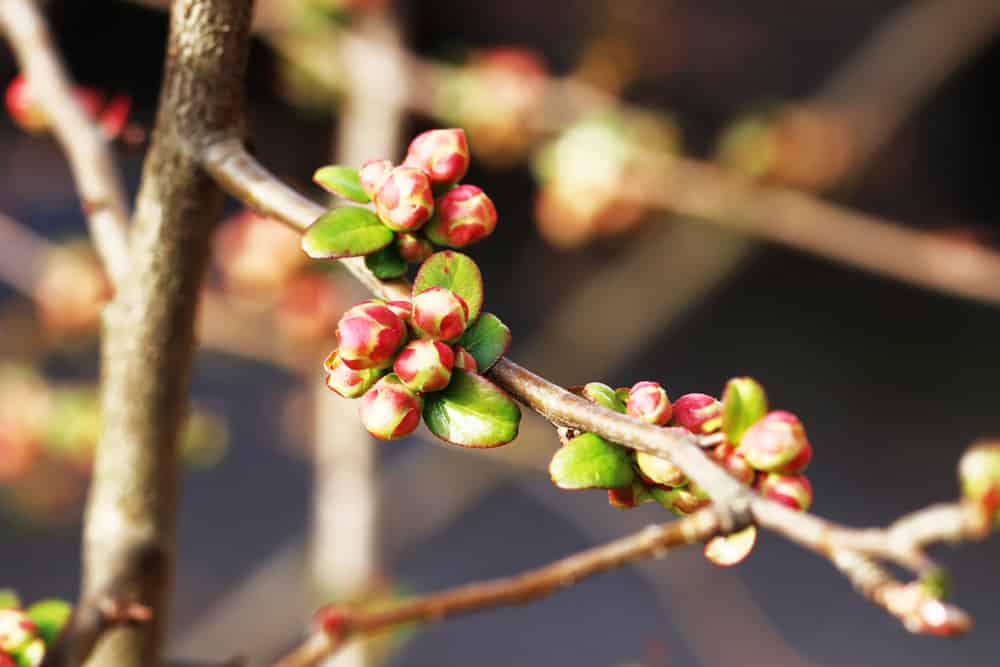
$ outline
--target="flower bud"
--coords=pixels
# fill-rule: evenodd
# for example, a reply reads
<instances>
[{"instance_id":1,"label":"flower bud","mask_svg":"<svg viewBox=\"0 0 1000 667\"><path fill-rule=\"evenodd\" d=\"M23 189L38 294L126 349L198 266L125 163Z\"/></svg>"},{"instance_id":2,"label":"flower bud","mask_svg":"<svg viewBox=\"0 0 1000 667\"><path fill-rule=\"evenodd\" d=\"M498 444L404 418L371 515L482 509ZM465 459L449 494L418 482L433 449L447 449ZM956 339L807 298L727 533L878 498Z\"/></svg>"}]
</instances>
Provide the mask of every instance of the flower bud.
<instances>
[{"instance_id":1,"label":"flower bud","mask_svg":"<svg viewBox=\"0 0 1000 667\"><path fill-rule=\"evenodd\" d=\"M417 339L408 343L397 356L393 366L393 371L406 386L413 391L420 393L438 391L447 387L450 381L454 364L454 354L451 348L439 341L428 339Z\"/></svg>"},{"instance_id":2,"label":"flower bud","mask_svg":"<svg viewBox=\"0 0 1000 667\"><path fill-rule=\"evenodd\" d=\"M460 337L465 330L469 313L468 306L462 298L453 292L443 287L431 287L413 298L413 325L419 334L423 337L450 342Z\"/></svg>"},{"instance_id":3,"label":"flower bud","mask_svg":"<svg viewBox=\"0 0 1000 667\"><path fill-rule=\"evenodd\" d=\"M779 473L763 473L759 477L755 486L760 494L769 499L785 505L795 510L804 511L808 510L812 503L813 495L811 484L805 475L790 475Z\"/></svg>"},{"instance_id":4,"label":"flower bud","mask_svg":"<svg viewBox=\"0 0 1000 667\"><path fill-rule=\"evenodd\" d=\"M794 459L777 471L790 474L801 473L807 468L813 457L813 447L807 439L800 453Z\"/></svg>"},{"instance_id":5,"label":"flower bud","mask_svg":"<svg viewBox=\"0 0 1000 667\"><path fill-rule=\"evenodd\" d=\"M41 106L34 97L29 89L27 81L23 75L19 75L8 84L5 94L5 104L10 117L23 129L30 132L39 132L48 128L49 121Z\"/></svg>"},{"instance_id":6,"label":"flower bud","mask_svg":"<svg viewBox=\"0 0 1000 667\"><path fill-rule=\"evenodd\" d=\"M708 506L712 501L700 497L685 487L666 489L662 487L651 487L650 493L657 502L678 516L684 516Z\"/></svg>"},{"instance_id":7,"label":"flower bud","mask_svg":"<svg viewBox=\"0 0 1000 667\"><path fill-rule=\"evenodd\" d=\"M385 304L375 301L367 301L348 309L341 318L337 328L340 357L347 366L355 370L385 367L389 365L393 356L406 339L406 326L397 314Z\"/></svg>"},{"instance_id":8,"label":"flower bud","mask_svg":"<svg viewBox=\"0 0 1000 667\"><path fill-rule=\"evenodd\" d=\"M711 451L710 457L721 464L730 475L745 485L749 485L753 484L755 476L755 470L741 454L727 444L720 444Z\"/></svg>"},{"instance_id":9,"label":"flower bud","mask_svg":"<svg viewBox=\"0 0 1000 667\"><path fill-rule=\"evenodd\" d=\"M354 399L360 397L377 382L380 377L385 373L387 369L371 369L355 370L348 367L339 357L338 352L334 350L323 363L327 373L326 378L327 387L342 397Z\"/></svg>"},{"instance_id":10,"label":"flower bud","mask_svg":"<svg viewBox=\"0 0 1000 667\"><path fill-rule=\"evenodd\" d=\"M684 485L688 480L680 469L668 460L643 452L637 452L635 456L636 465L641 477L649 483L662 485L670 487L676 487Z\"/></svg>"},{"instance_id":11,"label":"flower bud","mask_svg":"<svg viewBox=\"0 0 1000 667\"><path fill-rule=\"evenodd\" d=\"M423 261L433 254L433 247L429 241L415 234L409 233L399 233L396 238L396 245L398 253L403 260L409 263L418 263Z\"/></svg>"},{"instance_id":12,"label":"flower bud","mask_svg":"<svg viewBox=\"0 0 1000 667\"><path fill-rule=\"evenodd\" d=\"M478 364L474 357L462 346L456 346L453 348L454 356L454 368L464 370L473 373L478 373Z\"/></svg>"},{"instance_id":13,"label":"flower bud","mask_svg":"<svg viewBox=\"0 0 1000 667\"><path fill-rule=\"evenodd\" d=\"M19 667L10 656L8 656L6 652L0 650L0 667Z\"/></svg>"},{"instance_id":14,"label":"flower bud","mask_svg":"<svg viewBox=\"0 0 1000 667\"><path fill-rule=\"evenodd\" d=\"M23 611L16 609L0 609L0 651L13 654L21 651L33 641L37 634L37 627Z\"/></svg>"},{"instance_id":15,"label":"flower bud","mask_svg":"<svg viewBox=\"0 0 1000 667\"><path fill-rule=\"evenodd\" d=\"M45 642L41 637L37 637L26 646L20 650L17 657L18 667L40 667L45 655Z\"/></svg>"},{"instance_id":16,"label":"flower bud","mask_svg":"<svg viewBox=\"0 0 1000 667\"><path fill-rule=\"evenodd\" d=\"M464 131L458 128L428 130L414 138L409 147L403 165L421 169L425 172L433 185L444 185L457 182L465 175L470 162L469 150Z\"/></svg>"},{"instance_id":17,"label":"flower bud","mask_svg":"<svg viewBox=\"0 0 1000 667\"><path fill-rule=\"evenodd\" d=\"M963 495L974 502L982 503L987 513L996 515L996 519L1000 523L1000 442L990 442L976 445L967 450L963 455L959 464L959 474Z\"/></svg>"},{"instance_id":18,"label":"flower bud","mask_svg":"<svg viewBox=\"0 0 1000 667\"><path fill-rule=\"evenodd\" d=\"M380 160L376 159L365 162L359 170L359 180L363 189L370 199L374 199L376 194L382 185L385 179L393 168L392 162L388 160Z\"/></svg>"},{"instance_id":19,"label":"flower bud","mask_svg":"<svg viewBox=\"0 0 1000 667\"><path fill-rule=\"evenodd\" d=\"M642 482L637 480L630 485L608 489L607 495L609 504L619 509L632 509L648 501L652 501L652 497L646 487Z\"/></svg>"},{"instance_id":20,"label":"flower bud","mask_svg":"<svg viewBox=\"0 0 1000 667\"><path fill-rule=\"evenodd\" d=\"M804 429L796 416L784 411L772 411L752 425L744 432L737 451L744 456L751 465L758 470L770 472L783 469L798 459L808 444Z\"/></svg>"},{"instance_id":21,"label":"flower bud","mask_svg":"<svg viewBox=\"0 0 1000 667\"><path fill-rule=\"evenodd\" d=\"M359 412L362 423L369 433L379 439L390 440L402 437L413 432L420 423L422 400L402 383L397 376L390 374L379 380L361 399Z\"/></svg>"},{"instance_id":22,"label":"flower bud","mask_svg":"<svg viewBox=\"0 0 1000 667\"><path fill-rule=\"evenodd\" d=\"M394 300L386 303L385 305L405 323L409 323L412 316L412 304L407 300Z\"/></svg>"},{"instance_id":23,"label":"flower bud","mask_svg":"<svg viewBox=\"0 0 1000 667\"><path fill-rule=\"evenodd\" d=\"M581 391L581 395L594 403L611 410L621 413L625 413L625 403L621 400L616 391L607 385L599 382L591 382L584 386Z\"/></svg>"},{"instance_id":24,"label":"flower bud","mask_svg":"<svg viewBox=\"0 0 1000 667\"><path fill-rule=\"evenodd\" d=\"M635 384L629 391L626 407L627 414L646 423L664 425L669 421L672 413L672 407L667 394L663 387L658 383L649 381L642 381Z\"/></svg>"},{"instance_id":25,"label":"flower bud","mask_svg":"<svg viewBox=\"0 0 1000 667\"><path fill-rule=\"evenodd\" d=\"M716 566L727 567L737 565L748 557L752 551L756 541L757 535L756 526L750 525L739 531L725 535L716 536L707 541L704 548L704 557Z\"/></svg>"},{"instance_id":26,"label":"flower bud","mask_svg":"<svg viewBox=\"0 0 1000 667\"><path fill-rule=\"evenodd\" d=\"M429 180L422 171L412 167L400 166L392 169L385 178L374 197L376 214L381 221L392 230L400 232L411 232L420 228L432 215L434 208L434 202Z\"/></svg>"},{"instance_id":27,"label":"flower bud","mask_svg":"<svg viewBox=\"0 0 1000 667\"><path fill-rule=\"evenodd\" d=\"M722 405L718 400L711 396L699 393L684 394L674 402L672 408L674 424L682 427L695 434L707 434L718 430L721 426Z\"/></svg>"},{"instance_id":28,"label":"flower bud","mask_svg":"<svg viewBox=\"0 0 1000 667\"><path fill-rule=\"evenodd\" d=\"M430 240L437 244L459 248L472 244L490 235L495 229L497 222L497 214L493 201L479 188L472 185L460 185L438 199L435 206L435 215L428 224L425 232Z\"/></svg>"}]
</instances>

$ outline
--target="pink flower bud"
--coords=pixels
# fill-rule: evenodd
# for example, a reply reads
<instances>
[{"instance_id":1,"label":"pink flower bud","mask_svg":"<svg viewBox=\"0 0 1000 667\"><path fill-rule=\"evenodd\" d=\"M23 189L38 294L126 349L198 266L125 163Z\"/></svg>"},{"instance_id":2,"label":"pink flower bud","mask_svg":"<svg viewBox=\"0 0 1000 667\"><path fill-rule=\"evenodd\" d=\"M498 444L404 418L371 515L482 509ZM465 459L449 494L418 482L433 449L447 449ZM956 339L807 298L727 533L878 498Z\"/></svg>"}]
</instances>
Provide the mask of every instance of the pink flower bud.
<instances>
[{"instance_id":1,"label":"pink flower bud","mask_svg":"<svg viewBox=\"0 0 1000 667\"><path fill-rule=\"evenodd\" d=\"M443 185L457 182L465 175L470 161L469 150L464 131L457 128L429 130L415 137L409 146L404 165L418 168L425 171L433 185Z\"/></svg>"},{"instance_id":2,"label":"pink flower bud","mask_svg":"<svg viewBox=\"0 0 1000 667\"><path fill-rule=\"evenodd\" d=\"M802 472L807 468L813 457L813 448L807 439L800 453L794 459L784 466L777 472L792 474Z\"/></svg>"},{"instance_id":3,"label":"pink flower bud","mask_svg":"<svg viewBox=\"0 0 1000 667\"><path fill-rule=\"evenodd\" d=\"M345 312L337 326L337 333L340 357L347 366L355 370L384 367L389 365L393 356L406 339L406 326L397 314L385 304L375 301L367 301L353 307Z\"/></svg>"},{"instance_id":4,"label":"pink flower bud","mask_svg":"<svg viewBox=\"0 0 1000 667\"><path fill-rule=\"evenodd\" d=\"M24 129L30 132L37 132L47 129L49 125L49 121L45 113L32 94L23 75L19 75L10 82L5 92L5 103L8 113L15 122Z\"/></svg>"},{"instance_id":5,"label":"pink flower bud","mask_svg":"<svg viewBox=\"0 0 1000 667\"><path fill-rule=\"evenodd\" d=\"M407 387L416 392L429 392L438 391L448 386L454 365L454 354L451 348L439 341L428 339L417 339L408 343L397 356L393 366L394 372Z\"/></svg>"},{"instance_id":6,"label":"pink flower bud","mask_svg":"<svg viewBox=\"0 0 1000 667\"><path fill-rule=\"evenodd\" d=\"M635 456L636 466L640 475L646 483L675 487L684 485L688 480L682 471L670 461L644 452L637 452Z\"/></svg>"},{"instance_id":7,"label":"pink flower bud","mask_svg":"<svg viewBox=\"0 0 1000 667\"><path fill-rule=\"evenodd\" d=\"M396 240L397 250L401 258L408 263L418 263L423 261L433 254L433 247L429 241L415 234L409 233L398 233Z\"/></svg>"},{"instance_id":8,"label":"pink flower bud","mask_svg":"<svg viewBox=\"0 0 1000 667\"><path fill-rule=\"evenodd\" d=\"M758 470L770 472L781 470L798 460L808 443L804 429L796 416L784 411L772 411L749 427L743 435L737 451L744 456L751 465Z\"/></svg>"},{"instance_id":9,"label":"pink flower bud","mask_svg":"<svg viewBox=\"0 0 1000 667\"><path fill-rule=\"evenodd\" d=\"M756 486L759 493L765 497L785 505L795 510L804 511L808 510L812 503L813 493L809 480L803 475L788 475L780 473L763 473L757 481Z\"/></svg>"},{"instance_id":10,"label":"pink flower bud","mask_svg":"<svg viewBox=\"0 0 1000 667\"><path fill-rule=\"evenodd\" d=\"M465 370L472 373L478 373L478 364L474 357L462 346L456 346L453 348L454 356L454 368Z\"/></svg>"},{"instance_id":11,"label":"pink flower bud","mask_svg":"<svg viewBox=\"0 0 1000 667\"><path fill-rule=\"evenodd\" d=\"M695 434L707 434L718 430L721 426L722 405L718 400L711 396L699 393L684 394L673 403L673 423L686 429Z\"/></svg>"},{"instance_id":12,"label":"pink flower bud","mask_svg":"<svg viewBox=\"0 0 1000 667\"><path fill-rule=\"evenodd\" d=\"M497 213L492 201L480 188L472 185L460 185L436 200L436 213L426 228L426 234L435 244L456 247L463 247L476 242L490 235L495 229L497 222Z\"/></svg>"},{"instance_id":13,"label":"pink flower bud","mask_svg":"<svg viewBox=\"0 0 1000 667\"><path fill-rule=\"evenodd\" d=\"M404 323L408 323L410 321L412 314L412 306L409 300L394 300L386 303L386 306L400 318Z\"/></svg>"},{"instance_id":14,"label":"pink flower bud","mask_svg":"<svg viewBox=\"0 0 1000 667\"><path fill-rule=\"evenodd\" d=\"M450 342L456 340L465 331L469 310L464 300L452 291L441 287L432 287L417 295L413 300L413 324L418 333L423 337Z\"/></svg>"},{"instance_id":15,"label":"pink flower bud","mask_svg":"<svg viewBox=\"0 0 1000 667\"><path fill-rule=\"evenodd\" d=\"M672 407L667 394L663 387L658 383L649 381L642 381L635 384L629 391L626 409L628 415L647 423L664 425L670 420L672 413Z\"/></svg>"},{"instance_id":16,"label":"pink flower bud","mask_svg":"<svg viewBox=\"0 0 1000 667\"><path fill-rule=\"evenodd\" d=\"M402 437L413 432L420 423L422 404L421 398L402 383L397 376L390 374L379 380L361 399L359 412L363 425L370 434L379 439L390 440Z\"/></svg>"},{"instance_id":17,"label":"pink flower bud","mask_svg":"<svg viewBox=\"0 0 1000 667\"><path fill-rule=\"evenodd\" d=\"M753 484L755 476L755 470L743 456L728 444L720 444L712 450L710 457L721 464L730 475L742 483L749 486Z\"/></svg>"},{"instance_id":18,"label":"pink flower bud","mask_svg":"<svg viewBox=\"0 0 1000 667\"><path fill-rule=\"evenodd\" d=\"M374 159L365 162L359 170L359 178L362 188L369 197L373 199L394 166L391 161Z\"/></svg>"},{"instance_id":19,"label":"pink flower bud","mask_svg":"<svg viewBox=\"0 0 1000 667\"><path fill-rule=\"evenodd\" d=\"M429 180L420 169L406 166L400 166L392 169L385 178L374 197L376 214L383 223L392 230L400 232L411 232L420 228L432 215L434 208L434 202Z\"/></svg>"},{"instance_id":20,"label":"pink flower bud","mask_svg":"<svg viewBox=\"0 0 1000 667\"><path fill-rule=\"evenodd\" d=\"M37 636L37 627L23 611L15 609L0 609L0 651L11 653L19 652L31 642Z\"/></svg>"},{"instance_id":21,"label":"pink flower bud","mask_svg":"<svg viewBox=\"0 0 1000 667\"><path fill-rule=\"evenodd\" d=\"M338 353L334 350L324 362L324 367L327 373L326 378L327 387L342 397L354 399L358 398L371 388L386 371L386 369L373 369L355 370L348 367L339 357Z\"/></svg>"}]
</instances>

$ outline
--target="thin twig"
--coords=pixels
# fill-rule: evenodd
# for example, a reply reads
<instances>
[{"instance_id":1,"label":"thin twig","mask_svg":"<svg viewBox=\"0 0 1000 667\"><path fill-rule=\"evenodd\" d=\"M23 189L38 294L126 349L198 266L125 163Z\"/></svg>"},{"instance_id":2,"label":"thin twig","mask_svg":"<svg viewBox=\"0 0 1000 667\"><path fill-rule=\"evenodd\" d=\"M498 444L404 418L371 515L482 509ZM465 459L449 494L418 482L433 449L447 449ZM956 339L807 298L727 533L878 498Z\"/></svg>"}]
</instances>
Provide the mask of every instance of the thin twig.
<instances>
[{"instance_id":1,"label":"thin twig","mask_svg":"<svg viewBox=\"0 0 1000 667\"><path fill-rule=\"evenodd\" d=\"M69 79L53 45L46 25L33 0L0 0L0 29L12 47L32 93L51 124L52 130L68 159L95 245L114 283L119 285L129 268L129 250L127 224L128 215L122 186L106 139L101 130L87 115L78 102Z\"/></svg>"}]
</instances>

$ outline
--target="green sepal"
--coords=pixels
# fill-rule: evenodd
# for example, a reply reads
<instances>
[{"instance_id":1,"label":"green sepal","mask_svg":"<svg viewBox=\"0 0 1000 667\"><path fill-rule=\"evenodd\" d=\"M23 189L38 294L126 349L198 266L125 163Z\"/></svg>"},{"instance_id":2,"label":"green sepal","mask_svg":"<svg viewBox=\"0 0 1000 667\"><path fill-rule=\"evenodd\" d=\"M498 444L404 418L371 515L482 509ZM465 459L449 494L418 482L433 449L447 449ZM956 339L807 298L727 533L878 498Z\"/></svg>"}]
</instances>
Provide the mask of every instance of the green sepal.
<instances>
[{"instance_id":1,"label":"green sepal","mask_svg":"<svg viewBox=\"0 0 1000 667\"><path fill-rule=\"evenodd\" d=\"M468 351L475 360L479 374L485 373L505 354L509 347L512 339L511 331L497 316L484 311L465 332L457 343Z\"/></svg>"},{"instance_id":2,"label":"green sepal","mask_svg":"<svg viewBox=\"0 0 1000 667\"><path fill-rule=\"evenodd\" d=\"M578 489L599 488L610 489L630 485L635 477L629 450L619 445L610 442L593 433L584 433L570 440L557 451L550 462L549 470L550 476L556 485L564 489Z\"/></svg>"},{"instance_id":3,"label":"green sepal","mask_svg":"<svg viewBox=\"0 0 1000 667\"><path fill-rule=\"evenodd\" d=\"M442 391L427 393L424 397L423 417L431 432L448 443L471 448L488 448L500 446L511 441L517 436L521 413L517 404L501 389L482 376L455 368L450 384Z\"/></svg>"},{"instance_id":4,"label":"green sepal","mask_svg":"<svg viewBox=\"0 0 1000 667\"><path fill-rule=\"evenodd\" d=\"M55 599L47 599L35 603L26 609L26 614L35 624L38 630L38 634L44 641L46 645L52 645L68 621L72 612L72 606L63 600Z\"/></svg>"},{"instance_id":5,"label":"green sepal","mask_svg":"<svg viewBox=\"0 0 1000 667\"><path fill-rule=\"evenodd\" d=\"M366 265L378 279L383 280L397 279L405 275L407 270L407 264L399 254L396 244L393 243L365 257L365 261Z\"/></svg>"},{"instance_id":6,"label":"green sepal","mask_svg":"<svg viewBox=\"0 0 1000 667\"><path fill-rule=\"evenodd\" d=\"M358 170L350 167L335 165L331 165L320 168L314 173L313 180L327 191L355 202L364 204L372 201L361 185Z\"/></svg>"},{"instance_id":7,"label":"green sepal","mask_svg":"<svg viewBox=\"0 0 1000 667\"><path fill-rule=\"evenodd\" d=\"M598 382L592 382L585 385L580 392L582 396L595 403L613 411L624 414L626 411L626 404L620 397L617 392L608 385Z\"/></svg>"},{"instance_id":8,"label":"green sepal","mask_svg":"<svg viewBox=\"0 0 1000 667\"><path fill-rule=\"evenodd\" d=\"M330 210L318 218L304 233L301 244L303 249L310 257L318 259L339 259L349 257L369 255L391 244L395 237L395 233L379 221L375 214L366 209L352 206L345 206Z\"/></svg>"},{"instance_id":9,"label":"green sepal","mask_svg":"<svg viewBox=\"0 0 1000 667\"><path fill-rule=\"evenodd\" d=\"M762 386L754 379L750 377L738 377L730 380L726 385L723 396L722 417L722 428L729 442L734 446L738 445L747 429L767 414L768 406L766 394Z\"/></svg>"}]
</instances>

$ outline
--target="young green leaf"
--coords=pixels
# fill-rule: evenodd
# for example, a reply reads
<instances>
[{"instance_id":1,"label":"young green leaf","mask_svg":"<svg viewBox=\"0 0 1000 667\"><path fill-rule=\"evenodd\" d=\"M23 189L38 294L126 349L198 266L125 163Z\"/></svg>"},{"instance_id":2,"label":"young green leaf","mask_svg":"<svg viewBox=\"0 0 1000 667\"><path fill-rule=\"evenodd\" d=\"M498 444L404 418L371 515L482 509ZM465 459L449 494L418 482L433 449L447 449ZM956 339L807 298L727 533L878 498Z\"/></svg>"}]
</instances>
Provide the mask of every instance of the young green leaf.
<instances>
[{"instance_id":1,"label":"young green leaf","mask_svg":"<svg viewBox=\"0 0 1000 667\"><path fill-rule=\"evenodd\" d=\"M585 385L580 392L582 396L593 402L606 408L624 414L626 411L626 406L624 401L620 397L616 391L607 385L599 382L592 382Z\"/></svg>"},{"instance_id":2,"label":"young green leaf","mask_svg":"<svg viewBox=\"0 0 1000 667\"><path fill-rule=\"evenodd\" d=\"M483 301L483 284L481 272L475 262L466 255L453 251L447 250L435 253L422 264L415 278L412 295L416 295L432 287L443 287L455 293L465 301L469 309L468 321L474 321L479 315Z\"/></svg>"},{"instance_id":3,"label":"young green leaf","mask_svg":"<svg viewBox=\"0 0 1000 667\"><path fill-rule=\"evenodd\" d=\"M510 330L501 320L491 313L484 312L465 332L458 342L475 359L479 373L484 373L491 368L508 349L512 338Z\"/></svg>"},{"instance_id":4,"label":"young green leaf","mask_svg":"<svg viewBox=\"0 0 1000 667\"><path fill-rule=\"evenodd\" d=\"M381 280L388 280L402 277L406 272L407 268L407 264L400 255L395 244L391 244L365 257L366 266L371 270L374 275Z\"/></svg>"},{"instance_id":5,"label":"young green leaf","mask_svg":"<svg viewBox=\"0 0 1000 667\"><path fill-rule=\"evenodd\" d=\"M63 600L55 599L48 599L37 602L29 607L26 611L27 616L34 622L38 629L39 634L47 645L51 645L56 639L68 620L72 611L71 605Z\"/></svg>"},{"instance_id":6,"label":"young green leaf","mask_svg":"<svg viewBox=\"0 0 1000 667\"><path fill-rule=\"evenodd\" d=\"M766 395L762 386L754 379L750 377L739 377L729 380L725 388L723 398L722 427L729 442L734 446L739 444L746 430L752 425L766 415L768 407Z\"/></svg>"},{"instance_id":7,"label":"young green leaf","mask_svg":"<svg viewBox=\"0 0 1000 667\"><path fill-rule=\"evenodd\" d=\"M302 239L302 248L311 257L319 259L337 259L371 254L391 244L395 236L394 232L381 223L372 211L358 207L346 206L329 211L316 220L305 232Z\"/></svg>"},{"instance_id":8,"label":"young green leaf","mask_svg":"<svg viewBox=\"0 0 1000 667\"><path fill-rule=\"evenodd\" d=\"M556 452L550 463L549 470L551 478L556 485L563 489L616 488L631 484L634 478L634 472L628 450L621 446L610 442L593 433L583 433L568 442Z\"/></svg>"},{"instance_id":9,"label":"young green leaf","mask_svg":"<svg viewBox=\"0 0 1000 667\"><path fill-rule=\"evenodd\" d=\"M313 180L327 191L347 199L360 203L370 203L370 198L361 185L358 170L345 166L331 165L320 168L314 173Z\"/></svg>"},{"instance_id":10,"label":"young green leaf","mask_svg":"<svg viewBox=\"0 0 1000 667\"><path fill-rule=\"evenodd\" d=\"M509 396L482 376L455 369L450 384L442 391L427 393L424 397L423 417L429 428L435 435L449 443L466 447L483 448L495 447L508 443L516 437L521 416L519 407Z\"/></svg>"}]
</instances>

